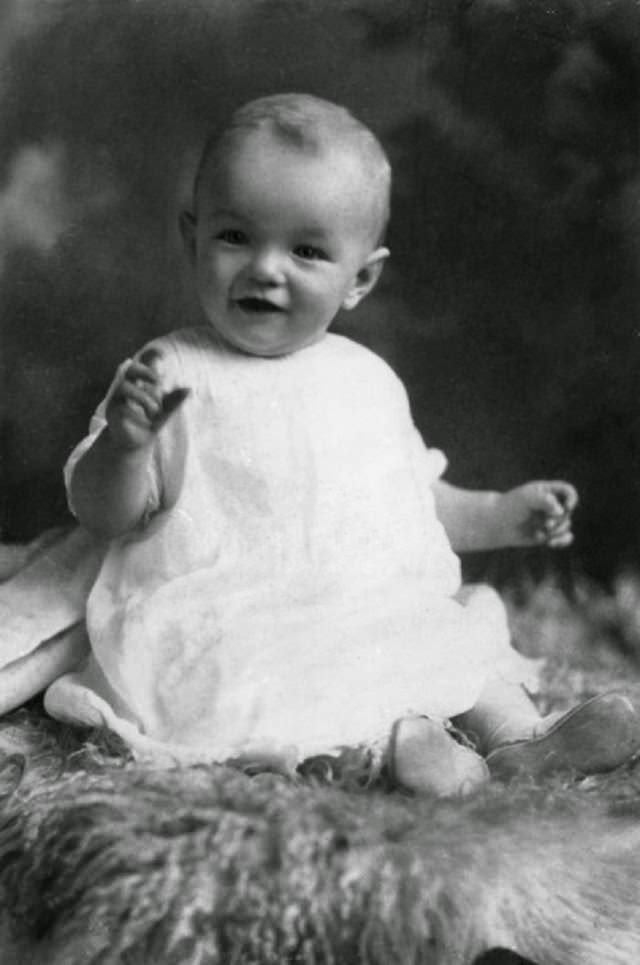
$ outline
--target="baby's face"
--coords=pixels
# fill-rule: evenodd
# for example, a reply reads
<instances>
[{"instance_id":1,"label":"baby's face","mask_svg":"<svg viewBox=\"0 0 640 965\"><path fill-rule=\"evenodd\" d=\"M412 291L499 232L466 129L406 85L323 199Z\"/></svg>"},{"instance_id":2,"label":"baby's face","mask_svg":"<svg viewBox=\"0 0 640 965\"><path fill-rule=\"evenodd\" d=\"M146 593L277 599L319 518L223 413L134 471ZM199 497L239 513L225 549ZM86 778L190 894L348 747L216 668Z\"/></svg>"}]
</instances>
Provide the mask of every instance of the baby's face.
<instances>
[{"instance_id":1,"label":"baby's face","mask_svg":"<svg viewBox=\"0 0 640 965\"><path fill-rule=\"evenodd\" d=\"M311 154L284 143L265 131L252 131L245 134L230 156L206 177L200 192L195 224L191 224L186 240L194 264L199 300L210 323L227 342L250 355L275 356L293 352L322 338L340 307L352 308L370 290L377 278L386 249L374 249L362 210L366 196L358 163L339 151Z\"/></svg>"}]
</instances>

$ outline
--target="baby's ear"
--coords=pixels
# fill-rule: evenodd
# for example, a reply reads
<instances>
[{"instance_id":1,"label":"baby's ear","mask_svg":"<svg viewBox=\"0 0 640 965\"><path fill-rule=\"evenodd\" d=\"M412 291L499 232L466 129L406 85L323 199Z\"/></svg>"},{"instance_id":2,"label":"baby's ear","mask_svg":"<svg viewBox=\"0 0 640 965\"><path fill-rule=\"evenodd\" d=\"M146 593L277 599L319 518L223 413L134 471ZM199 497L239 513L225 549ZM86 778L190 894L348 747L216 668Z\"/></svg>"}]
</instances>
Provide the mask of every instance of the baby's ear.
<instances>
[{"instance_id":1,"label":"baby's ear","mask_svg":"<svg viewBox=\"0 0 640 965\"><path fill-rule=\"evenodd\" d=\"M196 255L196 218L191 212L183 211L179 217L179 225L185 251L191 264L194 264Z\"/></svg>"},{"instance_id":2,"label":"baby's ear","mask_svg":"<svg viewBox=\"0 0 640 965\"><path fill-rule=\"evenodd\" d=\"M384 264L390 253L386 247L379 247L370 254L363 265L359 270L349 291L342 302L342 307L348 310L355 308L364 297L369 294L376 284L382 271Z\"/></svg>"}]
</instances>

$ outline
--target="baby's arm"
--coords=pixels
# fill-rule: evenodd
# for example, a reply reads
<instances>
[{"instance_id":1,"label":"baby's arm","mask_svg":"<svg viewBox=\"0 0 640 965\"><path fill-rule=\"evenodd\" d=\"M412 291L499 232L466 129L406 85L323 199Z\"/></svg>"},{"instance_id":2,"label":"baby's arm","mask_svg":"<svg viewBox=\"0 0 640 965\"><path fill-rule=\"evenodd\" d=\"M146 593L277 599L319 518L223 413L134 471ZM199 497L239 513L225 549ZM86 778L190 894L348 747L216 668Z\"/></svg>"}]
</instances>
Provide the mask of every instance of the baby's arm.
<instances>
[{"instance_id":1,"label":"baby's arm","mask_svg":"<svg viewBox=\"0 0 640 965\"><path fill-rule=\"evenodd\" d=\"M126 367L112 391L106 409L107 425L92 445L81 457L74 468L69 485L71 501L78 519L87 529L102 536L113 537L128 531L139 523L147 507L149 495L149 469L158 433L167 420L187 396L189 390L180 388L164 394L156 365L158 353L151 349Z\"/></svg>"},{"instance_id":2,"label":"baby's arm","mask_svg":"<svg viewBox=\"0 0 640 965\"><path fill-rule=\"evenodd\" d=\"M576 490L568 483L560 481L534 481L505 492L463 490L440 480L433 487L438 517L444 526L453 548L458 552L488 550L503 547L546 545L553 548L561 548L572 543L571 517L578 500Z\"/></svg>"}]
</instances>

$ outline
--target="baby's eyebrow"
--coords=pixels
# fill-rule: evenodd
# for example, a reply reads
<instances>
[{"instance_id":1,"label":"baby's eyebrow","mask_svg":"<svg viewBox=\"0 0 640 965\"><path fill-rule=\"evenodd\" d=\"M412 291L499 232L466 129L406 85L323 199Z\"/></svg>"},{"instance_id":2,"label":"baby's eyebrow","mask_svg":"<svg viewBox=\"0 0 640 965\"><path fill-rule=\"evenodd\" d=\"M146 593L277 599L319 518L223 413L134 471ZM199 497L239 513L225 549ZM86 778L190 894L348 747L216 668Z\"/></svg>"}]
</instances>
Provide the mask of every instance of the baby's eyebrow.
<instances>
[{"instance_id":1,"label":"baby's eyebrow","mask_svg":"<svg viewBox=\"0 0 640 965\"><path fill-rule=\"evenodd\" d=\"M302 227L300 234L312 240L323 241L329 241L330 235L324 227L312 225Z\"/></svg>"},{"instance_id":2,"label":"baby's eyebrow","mask_svg":"<svg viewBox=\"0 0 640 965\"><path fill-rule=\"evenodd\" d=\"M215 207L210 209L207 215L208 219L219 218L232 218L239 219L241 216L235 211L233 209L221 207Z\"/></svg>"}]
</instances>

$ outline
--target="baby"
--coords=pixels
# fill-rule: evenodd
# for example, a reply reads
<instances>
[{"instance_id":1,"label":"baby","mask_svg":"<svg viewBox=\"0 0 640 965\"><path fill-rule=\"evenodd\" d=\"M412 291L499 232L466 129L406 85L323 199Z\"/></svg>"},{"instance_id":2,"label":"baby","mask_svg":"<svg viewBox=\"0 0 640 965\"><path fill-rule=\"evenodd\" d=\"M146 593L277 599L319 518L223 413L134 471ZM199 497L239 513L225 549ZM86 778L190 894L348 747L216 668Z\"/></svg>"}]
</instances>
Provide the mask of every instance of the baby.
<instances>
[{"instance_id":1,"label":"baby","mask_svg":"<svg viewBox=\"0 0 640 965\"><path fill-rule=\"evenodd\" d=\"M374 288L389 252L384 243L390 196L390 164L374 135L342 108L308 95L282 94L254 101L237 112L224 132L206 145L196 177L192 211L182 214L181 229L203 315L202 324L157 339L121 367L89 430L65 467L70 506L83 526L106 540L106 554L86 607L91 654L83 667L50 685L44 703L53 717L115 729L138 753L166 753L181 760L255 761L290 769L315 756L366 747L402 787L417 792L454 795L481 785L491 770L502 777L523 770L535 777L563 766L584 773L616 767L638 747L637 717L627 699L616 694L593 699L560 719L541 718L521 685L530 677L530 663L511 649L503 606L489 587L461 590L458 550L541 543L557 548L569 544L576 491L564 482L533 482L504 493L462 491L443 482L444 456L426 447L412 422L405 388L380 357L328 330L340 309L353 309Z\"/></svg>"}]
</instances>

